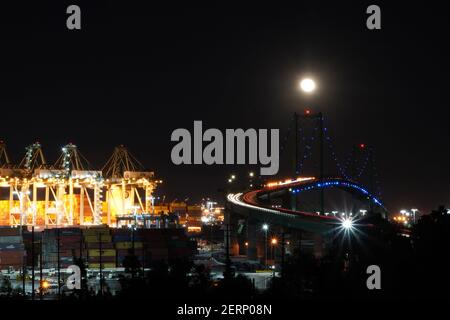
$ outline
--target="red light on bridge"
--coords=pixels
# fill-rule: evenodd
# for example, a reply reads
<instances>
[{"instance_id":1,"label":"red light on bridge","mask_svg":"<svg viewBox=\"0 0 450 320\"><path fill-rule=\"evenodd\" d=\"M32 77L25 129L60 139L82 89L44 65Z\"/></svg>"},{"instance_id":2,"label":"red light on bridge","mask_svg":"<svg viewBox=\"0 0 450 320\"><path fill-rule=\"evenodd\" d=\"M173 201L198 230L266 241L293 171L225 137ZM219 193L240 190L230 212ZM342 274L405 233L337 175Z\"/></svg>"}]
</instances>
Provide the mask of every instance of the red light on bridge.
<instances>
[{"instance_id":1,"label":"red light on bridge","mask_svg":"<svg viewBox=\"0 0 450 320\"><path fill-rule=\"evenodd\" d=\"M306 109L305 112L306 115L310 115L311 111L308 109Z\"/></svg>"},{"instance_id":2,"label":"red light on bridge","mask_svg":"<svg viewBox=\"0 0 450 320\"><path fill-rule=\"evenodd\" d=\"M365 144L362 143L358 146L360 146L360 148L365 148Z\"/></svg>"}]
</instances>

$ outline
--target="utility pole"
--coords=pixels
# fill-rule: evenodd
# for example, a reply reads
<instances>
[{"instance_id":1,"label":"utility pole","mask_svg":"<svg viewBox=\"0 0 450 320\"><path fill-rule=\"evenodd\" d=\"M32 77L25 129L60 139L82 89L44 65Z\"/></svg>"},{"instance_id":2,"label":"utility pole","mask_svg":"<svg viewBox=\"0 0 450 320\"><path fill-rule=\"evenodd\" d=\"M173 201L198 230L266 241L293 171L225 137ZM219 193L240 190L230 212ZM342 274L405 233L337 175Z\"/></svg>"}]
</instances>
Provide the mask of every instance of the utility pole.
<instances>
[{"instance_id":1,"label":"utility pole","mask_svg":"<svg viewBox=\"0 0 450 320\"><path fill-rule=\"evenodd\" d=\"M99 265L100 283L100 295L103 296L103 274L102 257L102 234L100 229L99 240Z\"/></svg>"},{"instance_id":2,"label":"utility pole","mask_svg":"<svg viewBox=\"0 0 450 320\"><path fill-rule=\"evenodd\" d=\"M32 284L31 283L32 291L32 300L36 299L35 298L35 286L34 282L35 280L35 253L34 246L35 248L34 240L35 236L34 238L35 233L34 226L33 224L32 228L31 239L31 246L32 264L32 274L31 278Z\"/></svg>"},{"instance_id":3,"label":"utility pole","mask_svg":"<svg viewBox=\"0 0 450 320\"><path fill-rule=\"evenodd\" d=\"M373 165L374 167L373 151L373 147L371 146L370 145L368 149L369 155L368 153L369 161L369 180L370 192L373 196L375 194L374 181L374 170ZM370 204L369 205L370 212L373 213L374 209L374 200L369 197Z\"/></svg>"},{"instance_id":4,"label":"utility pole","mask_svg":"<svg viewBox=\"0 0 450 320\"><path fill-rule=\"evenodd\" d=\"M284 278L285 259L285 234L284 230L282 230L281 237L281 277Z\"/></svg>"},{"instance_id":5,"label":"utility pole","mask_svg":"<svg viewBox=\"0 0 450 320\"><path fill-rule=\"evenodd\" d=\"M58 272L58 299L61 299L61 264L59 254L60 256L60 231L59 226L56 232L57 236L56 235L57 247L57 256L58 262L57 260Z\"/></svg>"},{"instance_id":6,"label":"utility pole","mask_svg":"<svg viewBox=\"0 0 450 320\"><path fill-rule=\"evenodd\" d=\"M43 236L44 232L41 232L40 250L40 259L39 263L40 269L40 281L39 292L40 300L42 300L42 294L43 272Z\"/></svg>"},{"instance_id":7,"label":"utility pole","mask_svg":"<svg viewBox=\"0 0 450 320\"><path fill-rule=\"evenodd\" d=\"M24 298L26 297L26 284L25 280L26 268L26 256L24 255L22 259L22 290Z\"/></svg>"},{"instance_id":8,"label":"utility pole","mask_svg":"<svg viewBox=\"0 0 450 320\"><path fill-rule=\"evenodd\" d=\"M134 227L135 227L133 224L131 233L132 237L132 250L133 264L135 263L136 258L135 251L135 231ZM133 265L132 268L132 279L136 278L135 277L136 267L137 266Z\"/></svg>"},{"instance_id":9,"label":"utility pole","mask_svg":"<svg viewBox=\"0 0 450 320\"><path fill-rule=\"evenodd\" d=\"M265 270L267 270L268 266L267 262L268 260L268 233L267 235L268 231L269 230L265 230Z\"/></svg>"},{"instance_id":10,"label":"utility pole","mask_svg":"<svg viewBox=\"0 0 450 320\"><path fill-rule=\"evenodd\" d=\"M145 280L145 269L146 257L145 259L146 253L146 243L144 242L142 242L142 279Z\"/></svg>"},{"instance_id":11,"label":"utility pole","mask_svg":"<svg viewBox=\"0 0 450 320\"><path fill-rule=\"evenodd\" d=\"M230 213L226 208L226 223L225 238L226 244L225 242L226 250L226 262L224 278L229 279L231 276L231 268L230 249Z\"/></svg>"},{"instance_id":12,"label":"utility pole","mask_svg":"<svg viewBox=\"0 0 450 320\"><path fill-rule=\"evenodd\" d=\"M320 145L320 182L323 183L324 177L324 131L323 120L323 116L321 112L318 113L319 123L319 127L320 137L319 141ZM323 215L324 213L324 187L320 188L320 203L321 207L320 214Z\"/></svg>"},{"instance_id":13,"label":"utility pole","mask_svg":"<svg viewBox=\"0 0 450 320\"><path fill-rule=\"evenodd\" d=\"M299 117L297 113L295 111L294 115L294 119L295 123L294 122L295 132L295 158L294 173L294 177L297 177L299 173L299 169L298 164L299 166L299 161L298 156L299 158L298 145L298 123Z\"/></svg>"},{"instance_id":14,"label":"utility pole","mask_svg":"<svg viewBox=\"0 0 450 320\"><path fill-rule=\"evenodd\" d=\"M58 299L61 299L61 277L60 254L60 230L58 226L57 231L57 264L58 282Z\"/></svg>"}]
</instances>

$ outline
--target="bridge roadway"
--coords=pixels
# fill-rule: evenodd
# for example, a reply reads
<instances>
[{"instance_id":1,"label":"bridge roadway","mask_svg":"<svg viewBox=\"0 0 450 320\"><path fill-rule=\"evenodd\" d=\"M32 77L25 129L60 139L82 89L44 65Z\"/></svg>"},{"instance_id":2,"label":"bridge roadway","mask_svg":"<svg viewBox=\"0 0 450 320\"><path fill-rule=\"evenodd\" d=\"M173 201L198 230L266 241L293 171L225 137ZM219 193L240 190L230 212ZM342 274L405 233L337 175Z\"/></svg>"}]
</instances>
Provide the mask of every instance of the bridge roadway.
<instances>
[{"instance_id":1,"label":"bridge roadway","mask_svg":"<svg viewBox=\"0 0 450 320\"><path fill-rule=\"evenodd\" d=\"M298 229L314 233L325 234L330 232L342 225L342 219L333 215L322 215L315 213L298 211L293 208L278 207L271 204L271 199L284 197L295 198L297 194L314 189L337 188L344 190L363 200L372 202L374 206L380 208L382 212L386 212L384 205L366 189L357 183L352 181L334 177L321 180L313 177L306 177L266 184L264 188L241 193L228 194L227 199L227 209L246 218L291 229Z\"/></svg>"}]
</instances>

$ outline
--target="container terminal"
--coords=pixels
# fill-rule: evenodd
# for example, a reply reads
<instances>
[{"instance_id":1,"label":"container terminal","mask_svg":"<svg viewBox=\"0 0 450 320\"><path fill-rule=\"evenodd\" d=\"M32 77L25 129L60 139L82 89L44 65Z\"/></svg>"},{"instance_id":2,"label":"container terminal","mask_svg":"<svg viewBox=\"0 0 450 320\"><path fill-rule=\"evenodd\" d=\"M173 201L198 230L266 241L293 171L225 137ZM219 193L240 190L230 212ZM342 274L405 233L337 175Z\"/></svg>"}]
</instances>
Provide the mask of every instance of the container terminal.
<instances>
[{"instance_id":1,"label":"container terminal","mask_svg":"<svg viewBox=\"0 0 450 320\"><path fill-rule=\"evenodd\" d=\"M82 264L89 270L118 272L127 268L131 259L135 259L142 270L150 269L155 263L193 257L197 251L197 243L188 235L201 231L201 218L205 210L202 206L188 205L183 202L155 203L154 190L163 181L156 179L153 171L146 171L141 163L122 145L116 147L111 156L100 170L95 170L74 144L70 143L62 147L60 157L52 164L48 164L39 141L26 147L25 154L19 164L12 164L3 140L0 144L0 272L3 277L9 277L25 287L25 279L29 280L31 272L36 272L34 290L41 287L40 278L50 279L57 274L64 273L69 266Z\"/></svg>"}]
</instances>

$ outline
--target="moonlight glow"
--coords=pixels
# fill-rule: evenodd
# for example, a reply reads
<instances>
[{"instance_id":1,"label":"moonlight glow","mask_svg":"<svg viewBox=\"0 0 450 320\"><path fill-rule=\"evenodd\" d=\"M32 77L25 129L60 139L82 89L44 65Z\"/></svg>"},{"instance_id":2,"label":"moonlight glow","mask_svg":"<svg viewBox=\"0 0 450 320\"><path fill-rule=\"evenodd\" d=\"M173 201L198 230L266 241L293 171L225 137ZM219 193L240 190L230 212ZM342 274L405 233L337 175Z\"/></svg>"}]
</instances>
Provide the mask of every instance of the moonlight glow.
<instances>
[{"instance_id":1,"label":"moonlight glow","mask_svg":"<svg viewBox=\"0 0 450 320\"><path fill-rule=\"evenodd\" d=\"M301 79L300 86L301 90L308 93L312 92L315 90L316 86L315 82L312 79L306 78L302 80Z\"/></svg>"}]
</instances>

